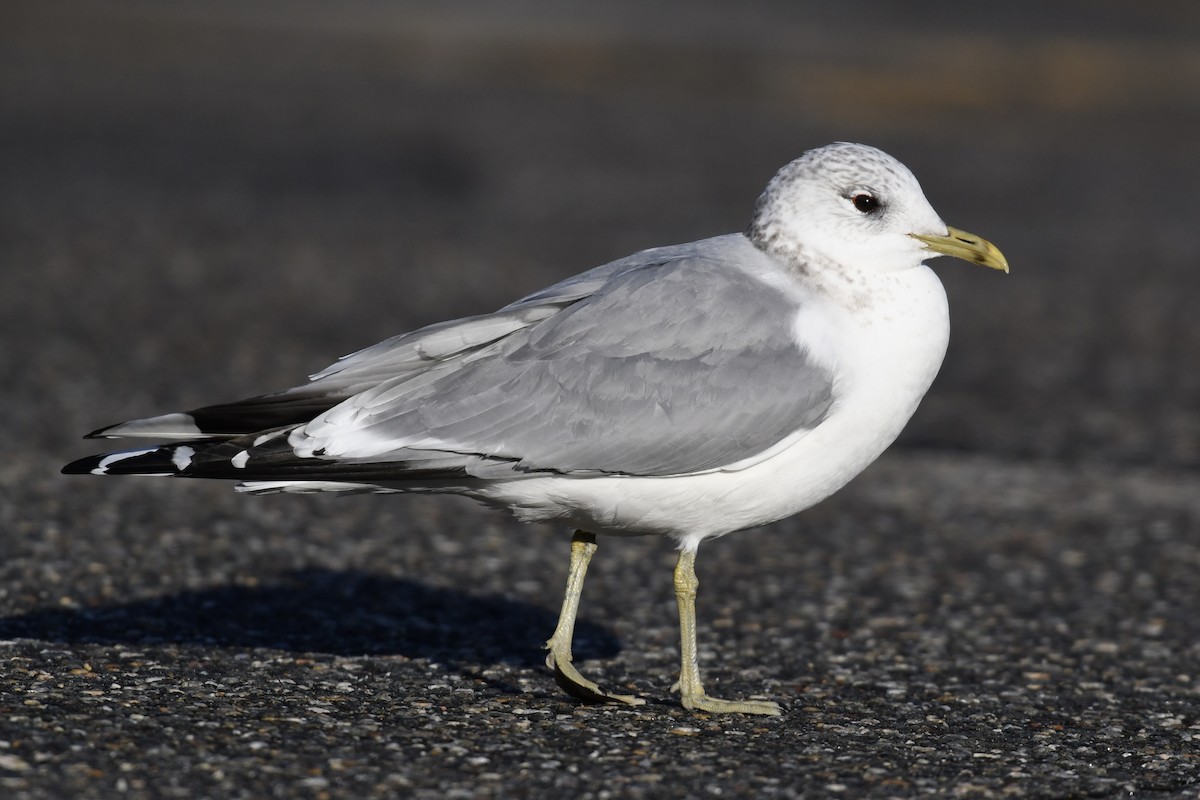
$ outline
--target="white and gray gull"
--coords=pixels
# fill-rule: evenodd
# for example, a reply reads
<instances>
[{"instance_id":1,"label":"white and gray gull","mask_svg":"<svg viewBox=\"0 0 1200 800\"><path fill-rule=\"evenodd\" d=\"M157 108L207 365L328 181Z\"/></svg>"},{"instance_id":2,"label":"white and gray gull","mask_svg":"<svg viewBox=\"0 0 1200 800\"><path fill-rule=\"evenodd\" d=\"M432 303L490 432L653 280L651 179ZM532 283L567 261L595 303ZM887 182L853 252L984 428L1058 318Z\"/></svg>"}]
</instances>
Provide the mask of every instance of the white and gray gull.
<instances>
[{"instance_id":1,"label":"white and gray gull","mask_svg":"<svg viewBox=\"0 0 1200 800\"><path fill-rule=\"evenodd\" d=\"M924 259L946 254L1007 272L1007 261L990 242L945 225L906 166L877 149L845 142L808 151L776 174L759 199L747 232L646 250L577 275L488 314L427 326L348 355L295 388L246 400L126 422L96 431L90 437L153 439L162 444L87 457L64 467L66 473L165 475L239 480L245 492L450 492L510 511L521 521L557 521L576 529L560 622L549 641L547 662L565 691L588 702L642 703L641 699L611 692L580 675L572 664L572 635L585 574L599 535L669 535L680 548L674 575L681 634L680 693L684 707L712 712L781 713L775 702L721 700L704 693L695 645L695 554L702 541L791 516L833 494L880 455L911 417L942 363L950 331L946 295Z\"/></svg>"}]
</instances>

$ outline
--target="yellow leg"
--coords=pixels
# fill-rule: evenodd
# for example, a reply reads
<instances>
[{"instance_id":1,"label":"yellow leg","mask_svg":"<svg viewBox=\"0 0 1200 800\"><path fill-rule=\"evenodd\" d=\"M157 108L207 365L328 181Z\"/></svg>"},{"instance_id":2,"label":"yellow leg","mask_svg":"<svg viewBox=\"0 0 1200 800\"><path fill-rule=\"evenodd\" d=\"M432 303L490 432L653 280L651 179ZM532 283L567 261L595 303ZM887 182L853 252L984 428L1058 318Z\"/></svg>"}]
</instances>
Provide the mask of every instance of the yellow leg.
<instances>
[{"instance_id":1,"label":"yellow leg","mask_svg":"<svg viewBox=\"0 0 1200 800\"><path fill-rule=\"evenodd\" d=\"M570 566L566 590L557 626L546 646L548 652L546 663L554 672L555 682L569 694L588 703L610 703L615 702L637 705L644 704L644 700L634 696L611 693L581 675L572 664L572 644L575 622L586 572L592 556L597 548L595 536L583 531L576 531L572 539Z\"/></svg>"},{"instance_id":2,"label":"yellow leg","mask_svg":"<svg viewBox=\"0 0 1200 800\"><path fill-rule=\"evenodd\" d=\"M699 583L694 570L695 551L681 551L674 573L674 585L679 611L681 642L681 668L678 686L681 696L682 705L687 709L721 713L736 713L778 715L782 713L779 705L769 701L732 701L713 698L706 695L700 678L696 645L696 626L695 599Z\"/></svg>"}]
</instances>

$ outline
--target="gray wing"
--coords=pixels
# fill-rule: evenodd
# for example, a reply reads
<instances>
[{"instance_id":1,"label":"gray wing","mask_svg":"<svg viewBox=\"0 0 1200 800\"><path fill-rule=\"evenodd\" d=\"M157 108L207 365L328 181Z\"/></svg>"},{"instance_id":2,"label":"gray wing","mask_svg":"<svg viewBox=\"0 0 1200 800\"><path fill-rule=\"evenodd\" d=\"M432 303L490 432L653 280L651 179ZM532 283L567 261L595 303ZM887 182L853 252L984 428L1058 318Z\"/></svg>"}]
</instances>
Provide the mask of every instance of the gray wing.
<instances>
[{"instance_id":1,"label":"gray wing","mask_svg":"<svg viewBox=\"0 0 1200 800\"><path fill-rule=\"evenodd\" d=\"M463 356L471 351L502 339L523 328L553 316L570 305L599 291L615 276L694 255L697 250L715 244L721 250L743 237L735 235L679 245L647 249L591 269L522 298L494 312L430 325L415 331L398 335L346 356L310 377L311 383L298 389L312 388L350 390L355 393L404 373L427 369L435 363Z\"/></svg>"},{"instance_id":2,"label":"gray wing","mask_svg":"<svg viewBox=\"0 0 1200 800\"><path fill-rule=\"evenodd\" d=\"M89 438L141 438L191 441L199 438L226 439L308 422L342 402L387 381L405 380L449 362L458 363L474 352L538 322L550 318L572 304L600 290L615 275L688 256L699 250L710 251L753 247L740 235L730 235L693 243L648 249L590 270L521 299L493 313L447 321L396 336L344 357L311 377L309 383L270 394L111 425L92 432Z\"/></svg>"},{"instance_id":3,"label":"gray wing","mask_svg":"<svg viewBox=\"0 0 1200 800\"><path fill-rule=\"evenodd\" d=\"M832 376L794 343L791 333L797 302L724 260L722 250L692 249L641 255L640 263L615 262L506 307L500 314L542 314L484 346L416 373L396 376L324 413L290 438L297 454L345 462L401 461L411 469L423 463L486 472L490 465L516 471L661 476L718 468L759 454L792 433L819 424L833 400ZM362 365L382 360L380 352Z\"/></svg>"}]
</instances>

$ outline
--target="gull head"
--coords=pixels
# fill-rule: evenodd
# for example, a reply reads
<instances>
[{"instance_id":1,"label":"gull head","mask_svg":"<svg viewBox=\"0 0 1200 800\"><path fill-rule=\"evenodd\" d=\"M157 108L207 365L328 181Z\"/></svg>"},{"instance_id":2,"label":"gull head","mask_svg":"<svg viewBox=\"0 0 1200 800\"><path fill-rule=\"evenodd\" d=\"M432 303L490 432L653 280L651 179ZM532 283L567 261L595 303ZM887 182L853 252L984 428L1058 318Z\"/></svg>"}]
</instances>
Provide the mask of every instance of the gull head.
<instances>
[{"instance_id":1,"label":"gull head","mask_svg":"<svg viewBox=\"0 0 1200 800\"><path fill-rule=\"evenodd\" d=\"M849 271L890 272L918 267L929 257L948 255L1007 272L1009 266L1000 251L984 239L946 225L927 200L917 180L907 167L879 149L855 143L836 143L808 152L779 170L758 200L748 236L762 249L786 261L802 263L816 255Z\"/></svg>"}]
</instances>

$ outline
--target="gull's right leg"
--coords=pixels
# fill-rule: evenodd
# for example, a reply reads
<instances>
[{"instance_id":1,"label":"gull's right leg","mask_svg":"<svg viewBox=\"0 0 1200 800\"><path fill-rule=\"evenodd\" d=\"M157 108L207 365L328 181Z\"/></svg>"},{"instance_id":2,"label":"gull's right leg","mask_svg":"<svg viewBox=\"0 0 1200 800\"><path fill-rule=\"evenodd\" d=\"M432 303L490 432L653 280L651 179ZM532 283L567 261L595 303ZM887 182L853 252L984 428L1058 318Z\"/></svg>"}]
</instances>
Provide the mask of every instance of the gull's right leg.
<instances>
[{"instance_id":1,"label":"gull's right leg","mask_svg":"<svg viewBox=\"0 0 1200 800\"><path fill-rule=\"evenodd\" d=\"M674 584L679 614L681 638L681 663L680 680L676 685L680 691L682 704L686 709L719 713L736 713L770 715L779 715L783 712L776 702L750 700L734 701L711 697L704 691L700 676L696 640L696 620L695 601L699 582L694 570L695 550L682 549L679 555L674 575Z\"/></svg>"},{"instance_id":2,"label":"gull's right leg","mask_svg":"<svg viewBox=\"0 0 1200 800\"><path fill-rule=\"evenodd\" d=\"M548 653L545 664L553 670L556 683L570 695L589 703L619 702L634 705L644 704L644 700L634 696L611 693L581 675L573 666L571 649L575 623L583 585L588 565L597 547L595 535L577 530L572 539L570 566L566 590L557 626L546 646Z\"/></svg>"}]
</instances>

